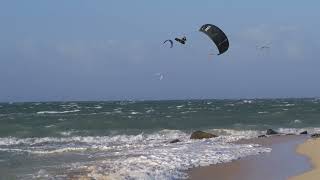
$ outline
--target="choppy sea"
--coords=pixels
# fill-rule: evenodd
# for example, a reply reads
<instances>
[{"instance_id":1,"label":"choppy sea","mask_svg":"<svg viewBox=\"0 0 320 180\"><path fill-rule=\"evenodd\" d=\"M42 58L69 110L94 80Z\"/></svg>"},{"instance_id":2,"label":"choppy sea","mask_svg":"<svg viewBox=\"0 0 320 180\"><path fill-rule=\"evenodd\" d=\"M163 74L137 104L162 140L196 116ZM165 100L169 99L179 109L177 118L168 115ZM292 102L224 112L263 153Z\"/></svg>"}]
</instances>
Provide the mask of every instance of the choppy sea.
<instances>
[{"instance_id":1,"label":"choppy sea","mask_svg":"<svg viewBox=\"0 0 320 180\"><path fill-rule=\"evenodd\" d=\"M270 152L272 149L254 144L234 144L238 139L251 138L265 133L266 129L271 128L284 133L297 133L307 129L311 133L320 131L320 99L311 98L309 99L271 99L205 100L153 101L73 102L45 102L23 103L0 103L0 179L69 179L73 177L89 177L93 179L183 179L188 177L185 170L189 168L231 161L250 155ZM218 138L202 140L189 140L190 134L196 130L202 130L219 135ZM180 138L181 142L172 144L168 142Z\"/></svg>"}]
</instances>

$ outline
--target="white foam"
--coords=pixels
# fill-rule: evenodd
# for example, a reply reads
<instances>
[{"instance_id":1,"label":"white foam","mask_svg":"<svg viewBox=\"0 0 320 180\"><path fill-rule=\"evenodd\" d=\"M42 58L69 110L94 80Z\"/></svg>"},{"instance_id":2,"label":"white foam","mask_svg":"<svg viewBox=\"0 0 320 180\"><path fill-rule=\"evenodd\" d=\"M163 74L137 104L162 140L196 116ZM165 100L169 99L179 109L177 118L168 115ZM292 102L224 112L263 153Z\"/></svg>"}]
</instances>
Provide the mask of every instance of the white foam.
<instances>
[{"instance_id":1,"label":"white foam","mask_svg":"<svg viewBox=\"0 0 320 180\"><path fill-rule=\"evenodd\" d=\"M60 105L62 107L67 109L70 108L75 108L80 109L81 107L76 103L72 103L68 104L64 104Z\"/></svg>"},{"instance_id":2,"label":"white foam","mask_svg":"<svg viewBox=\"0 0 320 180\"><path fill-rule=\"evenodd\" d=\"M265 131L225 129L213 129L205 131L220 135L219 137L205 140L193 140L189 139L190 133L177 130L170 130L166 129L149 134L125 135L99 136L90 136L82 137L80 136L66 137L21 138L11 137L0 138L0 151L16 153L29 153L33 155L42 155L59 156L65 153L78 153L87 156L89 160L82 163L77 163L69 164L68 167L74 170L86 169L87 176L97 179L99 178L124 179L178 179L187 178L187 174L184 173L186 169L198 166L204 166L218 163L227 162L247 156L271 151L271 149L252 144L235 144L232 142L245 138L252 138L265 133ZM302 129L291 129L281 128L276 130L283 133L299 133ZM181 142L172 144L168 142L174 139L180 139ZM320 130L320 128L306 129L309 133Z\"/></svg>"},{"instance_id":3,"label":"white foam","mask_svg":"<svg viewBox=\"0 0 320 180\"><path fill-rule=\"evenodd\" d=\"M302 121L298 119L297 119L292 122L296 123L302 123Z\"/></svg>"},{"instance_id":4,"label":"white foam","mask_svg":"<svg viewBox=\"0 0 320 180\"><path fill-rule=\"evenodd\" d=\"M91 109L91 108L96 109L102 109L103 107L99 105L95 105L97 106L90 107L86 107L86 108Z\"/></svg>"},{"instance_id":5,"label":"white foam","mask_svg":"<svg viewBox=\"0 0 320 180\"><path fill-rule=\"evenodd\" d=\"M40 111L36 113L38 114L59 114L72 113L81 111L78 109L74 109L76 110L64 111Z\"/></svg>"},{"instance_id":6,"label":"white foam","mask_svg":"<svg viewBox=\"0 0 320 180\"><path fill-rule=\"evenodd\" d=\"M57 125L52 124L50 125L45 126L45 128L49 128L54 127Z\"/></svg>"},{"instance_id":7,"label":"white foam","mask_svg":"<svg viewBox=\"0 0 320 180\"><path fill-rule=\"evenodd\" d=\"M122 108L115 108L113 111L113 113L116 113L121 114L122 112Z\"/></svg>"},{"instance_id":8,"label":"white foam","mask_svg":"<svg viewBox=\"0 0 320 180\"><path fill-rule=\"evenodd\" d=\"M80 151L84 151L90 149L90 150L95 148L77 148L71 147L69 148L63 148L52 150L30 150L26 149L10 148L0 148L0 151L11 152L30 153L31 154L52 154L59 153Z\"/></svg>"},{"instance_id":9,"label":"white foam","mask_svg":"<svg viewBox=\"0 0 320 180\"><path fill-rule=\"evenodd\" d=\"M144 112L149 113L151 113L155 111L153 108L149 108Z\"/></svg>"},{"instance_id":10,"label":"white foam","mask_svg":"<svg viewBox=\"0 0 320 180\"><path fill-rule=\"evenodd\" d=\"M175 107L178 109L180 109L184 107L186 105L179 105Z\"/></svg>"},{"instance_id":11,"label":"white foam","mask_svg":"<svg viewBox=\"0 0 320 180\"><path fill-rule=\"evenodd\" d=\"M252 130L243 130L225 129L211 129L213 130L208 130L208 132L219 135L218 139L219 138L223 139L223 142L234 142L241 139L247 139L254 138L260 135L265 133L264 131Z\"/></svg>"},{"instance_id":12,"label":"white foam","mask_svg":"<svg viewBox=\"0 0 320 180\"><path fill-rule=\"evenodd\" d=\"M42 169L41 169L32 177L36 179L44 178L49 179L49 178L53 178L46 170Z\"/></svg>"},{"instance_id":13,"label":"white foam","mask_svg":"<svg viewBox=\"0 0 320 180\"><path fill-rule=\"evenodd\" d=\"M189 168L200 166L205 166L218 163L227 162L243 157L271 151L271 149L248 144L244 145L240 145L217 142L213 140L199 140L197 141L166 145L150 149L134 149L123 153L124 157L116 159L109 159L97 162L93 165L87 168L90 172L87 176L95 178L101 177L113 179L178 179L187 178L187 174L183 172Z\"/></svg>"},{"instance_id":14,"label":"white foam","mask_svg":"<svg viewBox=\"0 0 320 180\"><path fill-rule=\"evenodd\" d=\"M149 140L163 142L167 140L179 138L188 138L189 134L187 134L181 131L175 130L163 130L161 131L150 134L126 135L102 136L86 136L60 137L62 138L56 137L30 138L24 138L8 137L0 138L0 146L4 146L23 145L32 146L44 144L65 143L75 144L74 143L93 145L126 145L144 143ZM68 133L70 132L65 132Z\"/></svg>"},{"instance_id":15,"label":"white foam","mask_svg":"<svg viewBox=\"0 0 320 180\"><path fill-rule=\"evenodd\" d=\"M320 128L308 127L302 129L300 128L280 128L275 130L277 131L284 134L289 134L293 133L294 134L298 134L303 131L308 131L309 134L318 133L320 132Z\"/></svg>"},{"instance_id":16,"label":"white foam","mask_svg":"<svg viewBox=\"0 0 320 180\"><path fill-rule=\"evenodd\" d=\"M270 112L265 111L260 111L262 112L258 112L258 114L266 114Z\"/></svg>"},{"instance_id":17,"label":"white foam","mask_svg":"<svg viewBox=\"0 0 320 180\"><path fill-rule=\"evenodd\" d=\"M182 114L195 113L198 111L181 111L183 112L179 112Z\"/></svg>"},{"instance_id":18,"label":"white foam","mask_svg":"<svg viewBox=\"0 0 320 180\"><path fill-rule=\"evenodd\" d=\"M284 106L288 107L295 106L295 104L285 104Z\"/></svg>"},{"instance_id":19,"label":"white foam","mask_svg":"<svg viewBox=\"0 0 320 180\"><path fill-rule=\"evenodd\" d=\"M246 104L252 104L254 102L251 100L243 100L242 102Z\"/></svg>"},{"instance_id":20,"label":"white foam","mask_svg":"<svg viewBox=\"0 0 320 180\"><path fill-rule=\"evenodd\" d=\"M69 136L73 133L75 132L73 131L63 131L58 134L61 134L63 136Z\"/></svg>"},{"instance_id":21,"label":"white foam","mask_svg":"<svg viewBox=\"0 0 320 180\"><path fill-rule=\"evenodd\" d=\"M104 107L100 106L96 106L92 108L98 109L102 109Z\"/></svg>"}]
</instances>

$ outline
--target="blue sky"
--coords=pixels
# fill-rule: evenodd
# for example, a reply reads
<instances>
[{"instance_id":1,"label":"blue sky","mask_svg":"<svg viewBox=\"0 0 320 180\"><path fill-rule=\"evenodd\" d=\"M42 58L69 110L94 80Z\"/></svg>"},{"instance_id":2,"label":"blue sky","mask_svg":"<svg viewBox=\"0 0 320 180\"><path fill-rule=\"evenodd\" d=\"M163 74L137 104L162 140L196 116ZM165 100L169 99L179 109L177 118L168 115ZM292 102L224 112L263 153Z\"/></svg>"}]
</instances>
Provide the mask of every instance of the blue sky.
<instances>
[{"instance_id":1,"label":"blue sky","mask_svg":"<svg viewBox=\"0 0 320 180\"><path fill-rule=\"evenodd\" d=\"M146 0L126 1L122 0L92 1L79 0L57 1L38 0L28 1L8 1L1 1L0 12L0 101L105 100L128 99L179 99L202 98L253 98L276 97L309 97L320 96L319 48L320 16L318 9L320 2L315 0L303 1L275 0L263 1L251 0L204 0L200 2L193 1L171 0L154 1ZM208 56L217 51L208 38L196 30L204 23L216 24L229 36L230 50L221 56ZM186 34L188 41L186 46L177 45L171 49L162 45L163 40ZM263 51L257 50L256 46L271 42L271 49ZM161 82L155 74L161 73L165 76Z\"/></svg>"}]
</instances>

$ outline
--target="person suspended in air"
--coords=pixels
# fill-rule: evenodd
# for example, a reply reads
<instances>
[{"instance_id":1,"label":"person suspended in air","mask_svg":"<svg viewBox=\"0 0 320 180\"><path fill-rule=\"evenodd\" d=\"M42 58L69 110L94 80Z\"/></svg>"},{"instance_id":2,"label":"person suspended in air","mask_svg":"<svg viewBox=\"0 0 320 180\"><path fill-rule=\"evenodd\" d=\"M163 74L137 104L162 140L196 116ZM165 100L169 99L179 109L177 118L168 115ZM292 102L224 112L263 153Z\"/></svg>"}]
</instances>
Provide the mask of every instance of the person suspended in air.
<instances>
[{"instance_id":1,"label":"person suspended in air","mask_svg":"<svg viewBox=\"0 0 320 180\"><path fill-rule=\"evenodd\" d=\"M175 38L176 41L182 44L185 44L187 40L186 36L184 36L180 39L181 38Z\"/></svg>"}]
</instances>

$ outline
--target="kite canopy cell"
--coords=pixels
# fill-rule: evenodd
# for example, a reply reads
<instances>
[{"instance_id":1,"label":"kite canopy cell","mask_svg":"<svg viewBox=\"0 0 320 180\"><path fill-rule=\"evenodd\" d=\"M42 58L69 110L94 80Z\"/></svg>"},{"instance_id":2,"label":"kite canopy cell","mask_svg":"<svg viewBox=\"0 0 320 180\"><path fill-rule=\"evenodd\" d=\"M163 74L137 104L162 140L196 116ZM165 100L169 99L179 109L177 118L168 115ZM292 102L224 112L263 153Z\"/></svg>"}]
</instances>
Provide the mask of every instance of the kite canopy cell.
<instances>
[{"instance_id":1,"label":"kite canopy cell","mask_svg":"<svg viewBox=\"0 0 320 180\"><path fill-rule=\"evenodd\" d=\"M229 42L227 37L225 34L221 29L214 25L210 24L206 24L202 26L201 27L199 30L200 31L207 35L214 43L217 47L219 51L219 54L217 55L220 55L227 51L229 47Z\"/></svg>"}]
</instances>

